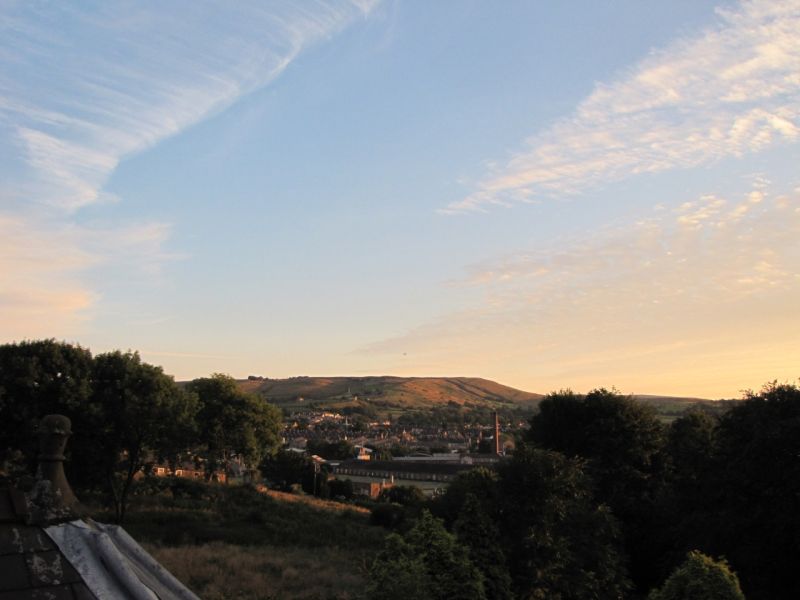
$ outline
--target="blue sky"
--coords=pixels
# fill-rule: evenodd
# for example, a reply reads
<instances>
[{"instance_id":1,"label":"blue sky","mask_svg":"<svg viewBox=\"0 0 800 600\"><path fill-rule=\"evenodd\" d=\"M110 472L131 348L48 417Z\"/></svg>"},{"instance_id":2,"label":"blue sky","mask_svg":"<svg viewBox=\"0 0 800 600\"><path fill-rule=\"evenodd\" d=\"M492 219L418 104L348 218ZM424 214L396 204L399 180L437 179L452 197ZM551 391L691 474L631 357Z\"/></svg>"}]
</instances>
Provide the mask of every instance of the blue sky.
<instances>
[{"instance_id":1,"label":"blue sky","mask_svg":"<svg viewBox=\"0 0 800 600\"><path fill-rule=\"evenodd\" d=\"M82 3L4 2L0 14L0 342L49 337L80 343L96 352L128 347L182 380L219 372L272 376L393 374L482 376L531 391L616 385L623 392L730 397L774 379L796 379L800 356L800 1L734 2L325 2L217 3Z\"/></svg>"}]
</instances>

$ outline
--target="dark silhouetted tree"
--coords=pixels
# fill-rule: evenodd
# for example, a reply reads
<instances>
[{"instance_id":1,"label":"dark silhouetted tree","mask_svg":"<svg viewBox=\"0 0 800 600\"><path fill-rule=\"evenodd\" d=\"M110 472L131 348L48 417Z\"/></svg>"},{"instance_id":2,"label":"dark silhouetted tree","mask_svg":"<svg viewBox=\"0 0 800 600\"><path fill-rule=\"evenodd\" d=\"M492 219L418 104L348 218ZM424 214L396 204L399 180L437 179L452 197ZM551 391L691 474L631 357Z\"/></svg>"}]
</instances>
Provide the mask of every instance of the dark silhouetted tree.
<instances>
[{"instance_id":1,"label":"dark silhouetted tree","mask_svg":"<svg viewBox=\"0 0 800 600\"><path fill-rule=\"evenodd\" d=\"M704 527L696 532L701 542L697 547L715 554L725 556L737 571L746 595L753 600L800 598L800 580L797 576L798 542L800 538L800 389L797 385L770 383L758 393L748 393L743 403L734 407L721 417L717 435L715 465L706 493Z\"/></svg>"},{"instance_id":2,"label":"dark silhouetted tree","mask_svg":"<svg viewBox=\"0 0 800 600\"><path fill-rule=\"evenodd\" d=\"M473 493L468 493L463 504L460 514L454 525L454 531L459 542L467 547L471 562L482 572L484 579L484 586L487 600L509 600L513 597L511 579L502 546L499 529L486 512L484 506Z\"/></svg>"},{"instance_id":3,"label":"dark silhouetted tree","mask_svg":"<svg viewBox=\"0 0 800 600\"><path fill-rule=\"evenodd\" d=\"M113 502L118 523L124 520L128 494L135 475L154 456L162 458L173 455L191 443L197 407L195 397L179 388L171 377L164 374L161 368L142 362L137 353L118 351L95 356L93 366L93 387L91 399L93 419L91 436L95 457L83 465L87 471L94 465L99 468Z\"/></svg>"},{"instance_id":4,"label":"dark silhouetted tree","mask_svg":"<svg viewBox=\"0 0 800 600\"><path fill-rule=\"evenodd\" d=\"M688 554L685 562L672 573L661 588L653 590L648 596L646 600L745 600L736 575L724 560L717 561L697 551L693 551Z\"/></svg>"},{"instance_id":5,"label":"dark silhouetted tree","mask_svg":"<svg viewBox=\"0 0 800 600\"><path fill-rule=\"evenodd\" d=\"M367 590L368 597L391 598L428 598L432 600L449 600L457 598L485 600L481 573L469 560L467 549L456 541L455 536L447 532L441 521L435 518L427 511L423 511L415 526L401 539L396 533L388 536L385 548L377 557L370 570L370 580Z\"/></svg>"},{"instance_id":6,"label":"dark silhouetted tree","mask_svg":"<svg viewBox=\"0 0 800 600\"><path fill-rule=\"evenodd\" d=\"M527 445L520 445L511 459L501 464L499 474L502 529L508 561L516 595L520 598L586 598L615 599L623 597L630 587L626 574L624 553L621 547L618 523L607 507L595 503L590 481L582 471L580 459L566 457L558 452L536 449Z\"/></svg>"},{"instance_id":7,"label":"dark silhouetted tree","mask_svg":"<svg viewBox=\"0 0 800 600\"><path fill-rule=\"evenodd\" d=\"M35 469L38 451L38 438L35 432L39 422L45 415L55 413L64 414L72 420L73 438L67 450L70 454L81 443L85 429L85 416L91 391L92 356L88 349L50 339L0 345L0 441L0 464L15 453L21 453L22 464L29 470ZM74 466L70 460L66 465L69 474Z\"/></svg>"},{"instance_id":8,"label":"dark silhouetted tree","mask_svg":"<svg viewBox=\"0 0 800 600\"><path fill-rule=\"evenodd\" d=\"M275 455L267 455L259 467L263 475L268 481L270 485L284 491L289 491L292 485L301 483L305 475L310 469L313 470L310 459L303 454L289 450L279 450Z\"/></svg>"},{"instance_id":9,"label":"dark silhouetted tree","mask_svg":"<svg viewBox=\"0 0 800 600\"><path fill-rule=\"evenodd\" d=\"M622 523L626 549L630 559L631 574L639 589L650 589L659 579L657 561L665 543L661 536L661 524L656 509L656 501L660 494L664 476L664 456L665 430L651 409L612 390L597 389L582 397L568 390L549 394L539 405L539 413L533 417L527 438L539 447L558 451L569 457L583 457L586 461L585 469L594 482L597 500L607 504Z\"/></svg>"},{"instance_id":10,"label":"dark silhouetted tree","mask_svg":"<svg viewBox=\"0 0 800 600\"><path fill-rule=\"evenodd\" d=\"M467 496L471 494L480 502L483 511L492 519L497 519L498 497L499 493L497 472L483 467L480 467L461 473L449 484L444 494L433 499L431 503L431 509L434 515L444 520L447 526L451 527L461 513Z\"/></svg>"}]
</instances>

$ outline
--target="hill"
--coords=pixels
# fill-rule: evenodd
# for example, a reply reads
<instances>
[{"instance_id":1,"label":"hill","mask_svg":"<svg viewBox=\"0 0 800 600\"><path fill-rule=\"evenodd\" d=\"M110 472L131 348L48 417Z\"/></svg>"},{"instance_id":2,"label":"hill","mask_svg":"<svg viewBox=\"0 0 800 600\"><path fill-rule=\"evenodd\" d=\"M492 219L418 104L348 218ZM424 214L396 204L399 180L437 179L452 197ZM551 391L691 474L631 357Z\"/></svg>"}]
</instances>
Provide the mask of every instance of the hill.
<instances>
[{"instance_id":1,"label":"hill","mask_svg":"<svg viewBox=\"0 0 800 600\"><path fill-rule=\"evenodd\" d=\"M694 407L699 408L711 414L720 414L730 408L731 405L739 402L734 400L711 400L692 397L683 397L648 395L634 395L633 398L639 402L652 407L661 420L668 423L679 417L689 409Z\"/></svg>"},{"instance_id":2,"label":"hill","mask_svg":"<svg viewBox=\"0 0 800 600\"><path fill-rule=\"evenodd\" d=\"M256 394L279 406L289 408L300 408L313 406L339 409L370 406L381 411L397 411L425 409L452 403L462 406L496 408L534 407L543 395L523 391L481 378L455 377L411 377L369 376L365 377L295 377L286 379L252 378L238 381L242 390Z\"/></svg>"},{"instance_id":3,"label":"hill","mask_svg":"<svg viewBox=\"0 0 800 600\"><path fill-rule=\"evenodd\" d=\"M248 486L208 484L199 481L163 478L143 484L155 486L151 491L134 495L125 527L160 563L205 600L261 600L267 598L290 598L307 600L354 598L353 590L364 588L364 565L382 549L386 529L369 524L369 512L358 506L270 491L263 494Z\"/></svg>"}]
</instances>

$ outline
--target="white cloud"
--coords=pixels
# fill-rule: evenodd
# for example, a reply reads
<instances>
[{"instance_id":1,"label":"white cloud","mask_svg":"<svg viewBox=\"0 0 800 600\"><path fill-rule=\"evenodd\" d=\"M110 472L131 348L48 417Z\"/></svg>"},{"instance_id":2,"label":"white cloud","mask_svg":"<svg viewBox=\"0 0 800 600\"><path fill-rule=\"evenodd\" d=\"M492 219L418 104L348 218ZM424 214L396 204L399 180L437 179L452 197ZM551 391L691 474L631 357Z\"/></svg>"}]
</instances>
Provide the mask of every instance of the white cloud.
<instances>
[{"instance_id":1,"label":"white cloud","mask_svg":"<svg viewBox=\"0 0 800 600\"><path fill-rule=\"evenodd\" d=\"M695 37L676 41L650 55L613 82L598 84L592 94L578 106L573 114L527 140L525 147L483 178L470 195L447 206L442 212L451 213L486 209L487 205L536 201L544 197L577 193L595 186L636 175L707 164L725 157L754 153L778 143L796 142L800 137L800 4L795 0L755 0L743 2L737 10L718 11L721 23Z\"/></svg>"},{"instance_id":2,"label":"white cloud","mask_svg":"<svg viewBox=\"0 0 800 600\"><path fill-rule=\"evenodd\" d=\"M752 189L737 198L708 194L672 209L652 211L649 216L597 232L533 248L502 259L474 266L459 284L476 297L469 310L445 316L398 337L376 343L364 351L391 356L404 351L418 359L457 365L458 372L480 372L539 392L563 386L620 385L631 391L668 391L700 394L728 380L730 394L773 378L793 377L800 351L792 346L800 332L797 311L800 299L800 195L795 191L788 195L772 196L764 181L757 181ZM714 376L697 368L706 361L713 361Z\"/></svg>"},{"instance_id":3,"label":"white cloud","mask_svg":"<svg viewBox=\"0 0 800 600\"><path fill-rule=\"evenodd\" d=\"M224 3L198 2L151 6L144 4L87 8L63 4L44 6L28 3L9 5L0 21L0 63L4 67L0 82L0 118L8 124L11 137L2 143L21 147L34 181L25 182L37 192L29 201L47 203L70 210L98 201L103 184L121 159L144 149L226 107L245 94L270 82L306 47L331 35L358 16L369 12L372 2L279 4L268 9L259 3L239 3L234 11Z\"/></svg>"},{"instance_id":4,"label":"white cloud","mask_svg":"<svg viewBox=\"0 0 800 600\"><path fill-rule=\"evenodd\" d=\"M87 275L94 270L110 266L125 271L128 277L140 272L150 275L157 273L165 262L180 257L165 251L163 247L169 236L170 227L165 224L154 223L113 226L98 223L92 226L69 224L60 220L40 221L0 212L0 331L4 340L34 337L68 336L76 333L89 318L101 295L87 283Z\"/></svg>"},{"instance_id":5,"label":"white cloud","mask_svg":"<svg viewBox=\"0 0 800 600\"><path fill-rule=\"evenodd\" d=\"M0 153L14 163L0 166L0 334L3 340L34 336L68 335L83 323L102 296L88 282L87 272L101 266L157 272L162 262L176 258L164 250L170 226L160 223L101 223L78 225L75 213L85 206L116 199L102 189L120 161L157 143L230 106L234 101L274 80L304 48L328 38L360 16L368 14L375 3L367 0L265 4L258 2L238 2L235 9L225 2L195 1L171 3L102 3L89 6L72 3L7 3L0 7Z\"/></svg>"}]
</instances>

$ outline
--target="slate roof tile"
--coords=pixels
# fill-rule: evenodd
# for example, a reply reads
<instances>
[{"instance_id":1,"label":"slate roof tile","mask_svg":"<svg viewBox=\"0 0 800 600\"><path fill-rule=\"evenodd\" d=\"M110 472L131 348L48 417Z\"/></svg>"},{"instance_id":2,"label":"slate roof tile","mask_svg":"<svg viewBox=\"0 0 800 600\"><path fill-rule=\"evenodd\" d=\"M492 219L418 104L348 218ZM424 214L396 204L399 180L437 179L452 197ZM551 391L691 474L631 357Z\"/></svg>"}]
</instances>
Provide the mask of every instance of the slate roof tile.
<instances>
[{"instance_id":1,"label":"slate roof tile","mask_svg":"<svg viewBox=\"0 0 800 600\"><path fill-rule=\"evenodd\" d=\"M63 556L59 551L48 551L46 552L39 552L30 554L25 557L28 569L31 579L31 584L36 587L40 586L55 585L81 581L81 578L72 566Z\"/></svg>"},{"instance_id":2,"label":"slate roof tile","mask_svg":"<svg viewBox=\"0 0 800 600\"><path fill-rule=\"evenodd\" d=\"M23 555L15 554L0 557L0 591L4 591L22 589L29 587L28 571Z\"/></svg>"}]
</instances>

